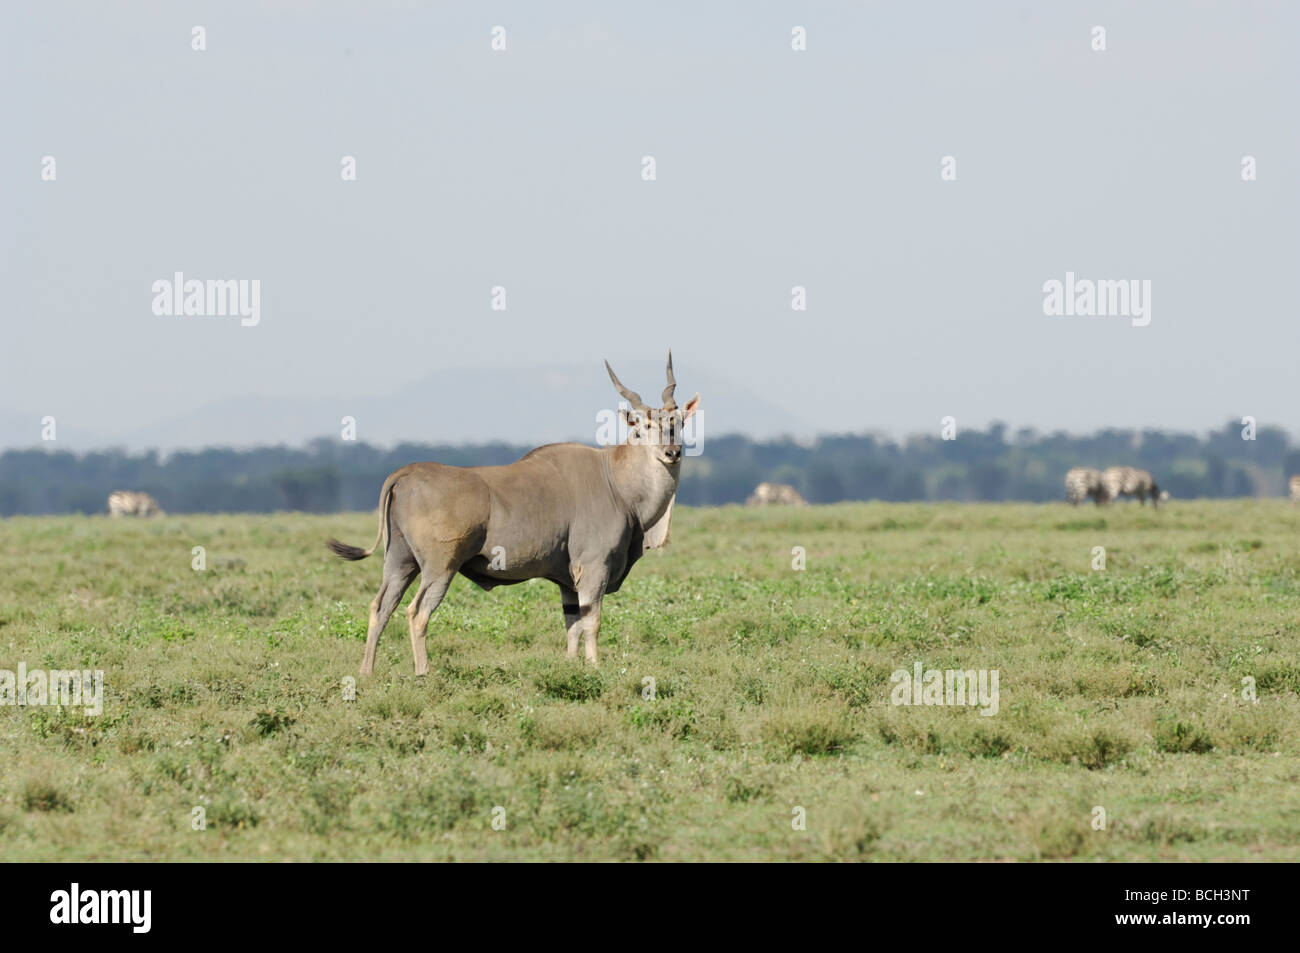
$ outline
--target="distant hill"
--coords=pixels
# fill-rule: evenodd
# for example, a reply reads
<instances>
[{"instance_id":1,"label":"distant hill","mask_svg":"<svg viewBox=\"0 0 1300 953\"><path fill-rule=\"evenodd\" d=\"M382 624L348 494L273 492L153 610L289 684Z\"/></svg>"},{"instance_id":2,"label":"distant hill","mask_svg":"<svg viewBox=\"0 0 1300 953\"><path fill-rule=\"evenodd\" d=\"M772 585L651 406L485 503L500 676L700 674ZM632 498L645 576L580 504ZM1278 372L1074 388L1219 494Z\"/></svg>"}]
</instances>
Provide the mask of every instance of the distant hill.
<instances>
[{"instance_id":1,"label":"distant hill","mask_svg":"<svg viewBox=\"0 0 1300 953\"><path fill-rule=\"evenodd\" d=\"M355 417L357 440L388 447L403 442L450 444L498 441L533 445L566 440L594 441L598 411L616 407L619 399L601 364L590 367L488 369L467 368L434 373L415 384L377 395L348 390L337 397L260 398L242 397L218 401L191 413L171 416L161 411L157 420L116 433L89 433L77 430L71 420L59 419L58 448L81 451L117 446L131 451L191 449L210 446L251 447L284 444L300 446L318 437L339 438L343 416ZM744 432L761 439L788 434L813 434L814 422L797 418L759 397L752 386L708 374L687 376L679 371L679 399L701 392L705 433ZM656 407L664 382L664 365L632 362L616 369L621 379ZM39 413L25 416L9 413L0 418L0 448L27 448L40 443Z\"/></svg>"}]
</instances>

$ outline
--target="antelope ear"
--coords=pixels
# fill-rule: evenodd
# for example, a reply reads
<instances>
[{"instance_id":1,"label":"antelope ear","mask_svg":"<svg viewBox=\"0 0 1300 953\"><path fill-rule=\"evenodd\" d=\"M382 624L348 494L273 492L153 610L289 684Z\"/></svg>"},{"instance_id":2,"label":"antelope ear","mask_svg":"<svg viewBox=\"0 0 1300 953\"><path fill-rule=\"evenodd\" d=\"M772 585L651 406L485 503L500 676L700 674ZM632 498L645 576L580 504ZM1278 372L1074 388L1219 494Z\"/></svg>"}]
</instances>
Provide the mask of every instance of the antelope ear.
<instances>
[{"instance_id":1,"label":"antelope ear","mask_svg":"<svg viewBox=\"0 0 1300 953\"><path fill-rule=\"evenodd\" d=\"M700 396L697 392L684 407L682 413L683 422L684 421L694 415L699 408L700 400Z\"/></svg>"},{"instance_id":2,"label":"antelope ear","mask_svg":"<svg viewBox=\"0 0 1300 953\"><path fill-rule=\"evenodd\" d=\"M618 412L619 416L623 423L629 427L636 426L640 421L640 415L634 410L624 407L620 407Z\"/></svg>"},{"instance_id":3,"label":"antelope ear","mask_svg":"<svg viewBox=\"0 0 1300 953\"><path fill-rule=\"evenodd\" d=\"M675 493L669 502L662 517L643 533L643 550L662 548L666 546L669 539L671 515L675 498Z\"/></svg>"}]
</instances>

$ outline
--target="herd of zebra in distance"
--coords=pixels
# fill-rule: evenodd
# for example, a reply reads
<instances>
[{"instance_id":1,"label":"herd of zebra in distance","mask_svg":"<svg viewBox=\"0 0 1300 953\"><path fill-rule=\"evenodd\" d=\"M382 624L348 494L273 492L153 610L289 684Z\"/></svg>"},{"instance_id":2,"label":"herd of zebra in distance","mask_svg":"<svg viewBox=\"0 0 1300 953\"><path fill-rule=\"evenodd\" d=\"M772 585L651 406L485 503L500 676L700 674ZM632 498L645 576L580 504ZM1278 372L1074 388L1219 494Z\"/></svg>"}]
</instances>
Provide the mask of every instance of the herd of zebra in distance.
<instances>
[{"instance_id":1,"label":"herd of zebra in distance","mask_svg":"<svg viewBox=\"0 0 1300 953\"><path fill-rule=\"evenodd\" d=\"M1154 507L1169 499L1169 493L1160 489L1149 471L1127 466L1112 466L1103 471L1090 467L1076 467L1067 472L1065 480L1066 501L1076 506L1090 497L1098 505L1124 497L1137 498L1142 505L1149 497ZM1300 502L1300 475L1293 475L1288 481L1288 495L1292 503Z\"/></svg>"},{"instance_id":2,"label":"herd of zebra in distance","mask_svg":"<svg viewBox=\"0 0 1300 953\"><path fill-rule=\"evenodd\" d=\"M1168 491L1161 491L1148 471L1126 466L1115 466L1102 471L1091 467L1077 467L1068 471L1065 480L1067 502L1076 506L1090 497L1097 504L1114 501L1122 497L1134 497L1142 503L1149 497L1154 505L1169 499ZM112 517L133 516L149 517L166 515L156 500L148 493L118 490L108 496L108 513ZM808 503L792 485L762 482L745 502L749 506L781 505L804 506ZM1291 477L1287 486L1291 503L1300 503L1300 474Z\"/></svg>"},{"instance_id":3,"label":"herd of zebra in distance","mask_svg":"<svg viewBox=\"0 0 1300 953\"><path fill-rule=\"evenodd\" d=\"M1142 505L1150 497L1154 508L1160 502L1168 499L1168 491L1161 491L1149 471L1127 466L1112 466L1103 472L1091 467L1076 467L1067 472L1065 480L1067 501L1076 506L1088 498L1093 499L1096 504L1117 500L1122 497L1137 498Z\"/></svg>"}]
</instances>

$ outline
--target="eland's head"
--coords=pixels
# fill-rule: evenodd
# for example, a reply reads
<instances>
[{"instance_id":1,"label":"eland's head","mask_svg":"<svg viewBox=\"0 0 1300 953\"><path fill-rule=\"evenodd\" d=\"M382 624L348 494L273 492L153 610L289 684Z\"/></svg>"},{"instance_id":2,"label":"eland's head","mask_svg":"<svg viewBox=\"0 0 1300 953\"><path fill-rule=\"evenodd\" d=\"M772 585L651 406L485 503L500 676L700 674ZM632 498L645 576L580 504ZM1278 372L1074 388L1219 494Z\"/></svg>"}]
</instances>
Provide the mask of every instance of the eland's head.
<instances>
[{"instance_id":1,"label":"eland's head","mask_svg":"<svg viewBox=\"0 0 1300 953\"><path fill-rule=\"evenodd\" d=\"M630 406L619 410L620 418L627 431L627 444L645 446L663 466L674 468L680 465L683 454L683 437L686 423L698 410L700 399L698 392L681 408L674 401L675 380L670 350L666 367L667 385L662 392L663 407L656 409L648 406L637 393L625 388L606 360L606 368L615 387Z\"/></svg>"}]
</instances>

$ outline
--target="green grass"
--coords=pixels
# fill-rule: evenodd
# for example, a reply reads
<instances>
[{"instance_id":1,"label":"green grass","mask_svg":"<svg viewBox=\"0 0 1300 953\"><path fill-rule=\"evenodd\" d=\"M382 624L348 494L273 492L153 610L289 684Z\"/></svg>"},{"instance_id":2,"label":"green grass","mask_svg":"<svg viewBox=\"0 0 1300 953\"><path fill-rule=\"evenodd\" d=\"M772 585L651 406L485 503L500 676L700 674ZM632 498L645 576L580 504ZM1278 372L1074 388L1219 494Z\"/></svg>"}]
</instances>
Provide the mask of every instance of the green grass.
<instances>
[{"instance_id":1,"label":"green grass","mask_svg":"<svg viewBox=\"0 0 1300 953\"><path fill-rule=\"evenodd\" d=\"M376 671L345 701L344 676L356 676L380 560L345 564L324 551L323 539L373 540L374 515L176 516L147 522L84 518L11 519L0 523L0 668L104 669L104 713L0 705L0 860L454 859L465 860L1300 860L1300 512L1279 501L1175 502L1163 509L1119 506L860 504L790 510L678 509L670 548L649 554L605 606L599 672L566 660L558 591L543 581L482 593L460 578L429 626L430 676L414 678L404 613L397 614L381 641ZM927 668L998 669L1000 712L890 704L890 673L919 661ZM207 571L190 569L194 545L207 547ZM1106 571L1091 571L1093 546L1106 547ZM806 550L806 571L791 570L794 546ZM1255 679L1257 704L1241 697L1244 678ZM1092 829L1094 807L1106 809L1106 831ZM190 829L195 807L206 812L206 830ZM791 827L802 807L807 829Z\"/></svg>"}]
</instances>

